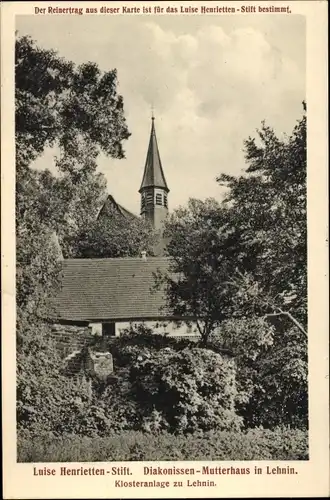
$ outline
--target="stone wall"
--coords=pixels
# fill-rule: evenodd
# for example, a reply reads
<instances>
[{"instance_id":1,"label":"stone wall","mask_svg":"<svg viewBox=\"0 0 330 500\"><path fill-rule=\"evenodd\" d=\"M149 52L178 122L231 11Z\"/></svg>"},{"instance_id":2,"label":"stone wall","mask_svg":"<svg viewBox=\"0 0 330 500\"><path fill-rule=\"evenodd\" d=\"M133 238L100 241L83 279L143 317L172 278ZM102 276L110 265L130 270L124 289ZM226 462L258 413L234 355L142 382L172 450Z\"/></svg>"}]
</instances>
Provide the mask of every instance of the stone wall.
<instances>
[{"instance_id":1,"label":"stone wall","mask_svg":"<svg viewBox=\"0 0 330 500\"><path fill-rule=\"evenodd\" d=\"M83 326L54 324L51 329L51 336L55 342L57 348L63 363L63 372L70 376L80 374L90 377L96 377L104 381L113 371L113 361L112 354L108 351L104 342L104 338L92 335L92 328L88 326Z\"/></svg>"},{"instance_id":2,"label":"stone wall","mask_svg":"<svg viewBox=\"0 0 330 500\"><path fill-rule=\"evenodd\" d=\"M90 326L63 325L61 324L54 324L51 328L51 336L55 341L58 350L62 358L64 359L75 351L79 351L84 347L93 344L94 340Z\"/></svg>"}]
</instances>

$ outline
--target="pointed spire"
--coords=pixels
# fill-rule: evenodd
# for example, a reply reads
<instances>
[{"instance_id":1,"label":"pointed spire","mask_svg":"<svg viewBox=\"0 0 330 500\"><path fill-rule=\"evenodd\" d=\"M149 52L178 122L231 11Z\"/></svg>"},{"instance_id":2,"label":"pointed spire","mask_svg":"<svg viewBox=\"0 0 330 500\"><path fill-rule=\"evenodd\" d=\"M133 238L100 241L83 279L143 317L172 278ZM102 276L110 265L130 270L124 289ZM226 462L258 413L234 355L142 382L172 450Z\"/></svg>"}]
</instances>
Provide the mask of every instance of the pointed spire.
<instances>
[{"instance_id":1,"label":"pointed spire","mask_svg":"<svg viewBox=\"0 0 330 500\"><path fill-rule=\"evenodd\" d=\"M152 106L151 126L151 130L149 144L145 166L143 177L141 185L139 192L141 192L143 188L150 187L156 187L165 189L168 193L169 190L167 185L162 167L156 136L155 127L155 119Z\"/></svg>"}]
</instances>

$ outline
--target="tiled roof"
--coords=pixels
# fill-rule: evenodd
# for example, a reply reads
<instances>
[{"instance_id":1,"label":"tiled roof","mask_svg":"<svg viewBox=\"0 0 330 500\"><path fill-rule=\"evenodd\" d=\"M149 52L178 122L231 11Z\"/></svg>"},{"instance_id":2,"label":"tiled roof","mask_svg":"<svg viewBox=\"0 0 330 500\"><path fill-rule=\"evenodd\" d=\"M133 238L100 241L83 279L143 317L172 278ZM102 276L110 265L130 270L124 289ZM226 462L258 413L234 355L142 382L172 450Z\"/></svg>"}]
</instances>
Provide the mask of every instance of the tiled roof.
<instances>
[{"instance_id":1,"label":"tiled roof","mask_svg":"<svg viewBox=\"0 0 330 500\"><path fill-rule=\"evenodd\" d=\"M150 187L157 187L165 189L169 192L162 167L157 141L154 122L154 118L152 118L152 122L150 138L144 172L140 189L140 193L143 188Z\"/></svg>"},{"instance_id":2,"label":"tiled roof","mask_svg":"<svg viewBox=\"0 0 330 500\"><path fill-rule=\"evenodd\" d=\"M61 288L52 304L53 314L57 320L77 321L128 320L141 320L167 318L171 316L165 309L165 295L163 290L155 290L155 273L159 270L164 272L168 270L169 260L163 257L147 257L145 260L141 258L84 259L68 259L63 261Z\"/></svg>"}]
</instances>

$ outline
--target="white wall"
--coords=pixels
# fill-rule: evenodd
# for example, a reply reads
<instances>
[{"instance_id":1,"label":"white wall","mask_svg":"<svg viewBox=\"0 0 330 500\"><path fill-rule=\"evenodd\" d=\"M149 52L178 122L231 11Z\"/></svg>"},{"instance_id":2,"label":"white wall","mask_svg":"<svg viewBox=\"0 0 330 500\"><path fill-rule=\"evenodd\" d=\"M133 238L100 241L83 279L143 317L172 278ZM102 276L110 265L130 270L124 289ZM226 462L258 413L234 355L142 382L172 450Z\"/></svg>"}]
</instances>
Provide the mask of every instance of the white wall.
<instances>
[{"instance_id":1,"label":"white wall","mask_svg":"<svg viewBox=\"0 0 330 500\"><path fill-rule=\"evenodd\" d=\"M173 322L149 321L145 321L143 324L154 331L154 333L161 334L167 334L172 337L173 336L195 336L198 332L196 325L192 323L189 327L185 322L180 324ZM119 336L122 330L128 328L132 325L135 326L143 322L134 322L132 323L126 322L124 323L116 323L116 336Z\"/></svg>"},{"instance_id":2,"label":"white wall","mask_svg":"<svg viewBox=\"0 0 330 500\"><path fill-rule=\"evenodd\" d=\"M131 327L136 327L142 324L151 329L154 333L163 335L167 334L171 337L185 337L194 336L198 335L198 331L195 323L191 322L190 326L183 322L179 323L179 322L150 321L149 321L143 322L116 322L115 335L119 337L122 331ZM89 323L92 330L92 335L101 336L102 334L102 323Z\"/></svg>"}]
</instances>

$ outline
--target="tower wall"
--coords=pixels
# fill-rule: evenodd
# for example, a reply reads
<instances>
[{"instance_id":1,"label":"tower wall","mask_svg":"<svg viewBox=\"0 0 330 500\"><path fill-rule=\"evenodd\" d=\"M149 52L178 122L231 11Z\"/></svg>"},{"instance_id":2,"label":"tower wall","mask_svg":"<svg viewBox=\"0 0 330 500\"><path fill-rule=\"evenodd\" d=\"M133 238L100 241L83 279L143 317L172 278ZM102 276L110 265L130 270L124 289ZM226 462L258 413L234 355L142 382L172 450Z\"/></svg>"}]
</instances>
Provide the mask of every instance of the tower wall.
<instances>
[{"instance_id":1,"label":"tower wall","mask_svg":"<svg viewBox=\"0 0 330 500\"><path fill-rule=\"evenodd\" d=\"M141 216L150 222L156 231L160 231L163 229L164 221L168 214L168 210L167 191L161 188L152 187L144 188L141 194Z\"/></svg>"}]
</instances>

